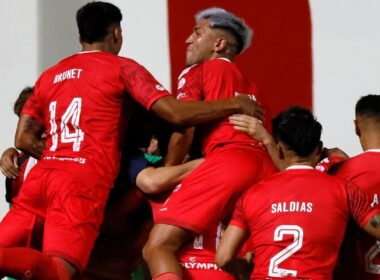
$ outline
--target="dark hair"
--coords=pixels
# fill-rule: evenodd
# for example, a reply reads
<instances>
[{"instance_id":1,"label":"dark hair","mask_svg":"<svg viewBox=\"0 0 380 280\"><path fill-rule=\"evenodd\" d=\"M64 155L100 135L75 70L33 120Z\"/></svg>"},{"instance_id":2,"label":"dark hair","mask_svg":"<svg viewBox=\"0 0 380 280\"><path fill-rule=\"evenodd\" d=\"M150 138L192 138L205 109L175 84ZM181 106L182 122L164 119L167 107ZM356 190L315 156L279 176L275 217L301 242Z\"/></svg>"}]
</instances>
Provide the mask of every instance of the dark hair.
<instances>
[{"instance_id":1,"label":"dark hair","mask_svg":"<svg viewBox=\"0 0 380 280\"><path fill-rule=\"evenodd\" d=\"M273 131L273 135L276 141L279 141L283 143L290 149L300 156L309 156L313 152L320 142L322 128L321 124L317 121L309 110L297 106L293 106L281 113L272 120Z\"/></svg>"},{"instance_id":2,"label":"dark hair","mask_svg":"<svg viewBox=\"0 0 380 280\"><path fill-rule=\"evenodd\" d=\"M98 1L88 3L82 7L77 11L76 18L80 36L82 42L88 43L90 44L96 42L102 41L108 33L110 26L120 23L122 19L122 15L120 9L114 5L110 3L102 2Z\"/></svg>"},{"instance_id":3,"label":"dark hair","mask_svg":"<svg viewBox=\"0 0 380 280\"><path fill-rule=\"evenodd\" d=\"M358 101L355 108L355 114L358 116L363 116L373 118L380 121L380 95L365 95L367 96L362 96Z\"/></svg>"},{"instance_id":4,"label":"dark hair","mask_svg":"<svg viewBox=\"0 0 380 280\"><path fill-rule=\"evenodd\" d=\"M16 101L15 101L13 109L15 114L20 117L21 112L26 102L32 94L34 90L34 87L25 87L20 93Z\"/></svg>"}]
</instances>

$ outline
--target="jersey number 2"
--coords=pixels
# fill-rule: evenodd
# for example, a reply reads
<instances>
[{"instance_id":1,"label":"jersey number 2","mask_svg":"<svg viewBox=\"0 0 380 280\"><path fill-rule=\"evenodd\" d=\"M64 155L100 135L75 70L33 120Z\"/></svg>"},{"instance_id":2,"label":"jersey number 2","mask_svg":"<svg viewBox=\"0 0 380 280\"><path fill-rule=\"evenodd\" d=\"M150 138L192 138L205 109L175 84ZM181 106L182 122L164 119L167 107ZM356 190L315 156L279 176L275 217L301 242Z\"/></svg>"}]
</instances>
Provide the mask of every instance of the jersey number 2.
<instances>
[{"instance_id":1,"label":"jersey number 2","mask_svg":"<svg viewBox=\"0 0 380 280\"><path fill-rule=\"evenodd\" d=\"M271 258L268 273L270 277L286 277L284 276L297 277L297 271L283 268L279 268L279 265L283 262L302 247L303 239L303 229L296 225L281 225L276 228L274 234L274 241L282 241L285 235L293 235L295 240L291 244Z\"/></svg>"},{"instance_id":2,"label":"jersey number 2","mask_svg":"<svg viewBox=\"0 0 380 280\"><path fill-rule=\"evenodd\" d=\"M366 272L374 274L380 274L380 265L378 264L374 264L373 261L376 256L380 253L380 241L376 241L373 246L369 249L365 255L365 260Z\"/></svg>"},{"instance_id":3,"label":"jersey number 2","mask_svg":"<svg viewBox=\"0 0 380 280\"><path fill-rule=\"evenodd\" d=\"M84 138L84 133L79 127L79 122L81 113L82 99L78 97L73 99L62 116L60 124L60 136L61 143L73 143L73 151L80 151L80 145ZM57 101L52 101L49 106L50 116L50 122L51 128L50 133L52 137L52 146L50 147L50 151L56 151L58 144L58 138L56 118L56 113ZM70 128L68 124L70 124L74 131L70 131Z\"/></svg>"}]
</instances>

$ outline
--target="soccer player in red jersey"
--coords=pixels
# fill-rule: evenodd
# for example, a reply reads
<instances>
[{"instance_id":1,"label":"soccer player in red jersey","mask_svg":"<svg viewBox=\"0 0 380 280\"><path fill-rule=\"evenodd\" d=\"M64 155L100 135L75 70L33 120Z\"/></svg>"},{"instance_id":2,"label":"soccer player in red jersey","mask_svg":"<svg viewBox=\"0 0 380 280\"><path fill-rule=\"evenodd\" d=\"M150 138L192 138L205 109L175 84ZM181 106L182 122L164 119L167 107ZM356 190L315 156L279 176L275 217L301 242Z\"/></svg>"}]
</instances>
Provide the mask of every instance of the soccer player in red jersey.
<instances>
[{"instance_id":1,"label":"soccer player in red jersey","mask_svg":"<svg viewBox=\"0 0 380 280\"><path fill-rule=\"evenodd\" d=\"M143 250L143 254L154 279L181 279L181 268L175 255L181 246L195 234L201 234L211 229L216 229L218 225L232 210L233 205L240 194L251 185L272 173L276 170L263 146L244 133L234 130L225 117L196 128L200 131L205 161L180 183L160 209L148 241ZM251 38L251 31L240 18L220 8L212 8L200 12L196 16L196 25L187 40L186 64L191 67L184 70L179 77L178 84L177 99L189 101L200 100L219 100L247 93L252 99L256 98L257 92L256 88L238 69L232 61L235 56L249 46ZM173 135L170 144L166 164L176 164L182 161L192 138L193 129L191 128L181 133Z\"/></svg>"},{"instance_id":2,"label":"soccer player in red jersey","mask_svg":"<svg viewBox=\"0 0 380 280\"><path fill-rule=\"evenodd\" d=\"M127 122L129 98L133 98L148 110L152 111L173 124L182 125L192 125L222 117L238 111L244 111L249 114L262 115L261 108L255 103L244 97L234 98L212 102L182 102L177 100L158 83L147 70L133 60L117 56L122 44L121 22L122 16L120 10L112 4L103 2L90 2L77 11L77 20L82 48L81 52L63 60L43 73L36 83L34 92L24 107L18 125L15 138L15 146L41 160L31 171L12 208L0 224L0 274L16 277L28 277L32 279L71 279L76 272L82 270L86 264L103 218L103 212L108 194L119 169L121 138L120 131L124 131ZM45 221L42 253L31 249L18 247L27 239L37 217L43 217ZM41 139L41 134L46 131L47 135L46 141Z\"/></svg>"},{"instance_id":3,"label":"soccer player in red jersey","mask_svg":"<svg viewBox=\"0 0 380 280\"><path fill-rule=\"evenodd\" d=\"M255 185L246 192L238 201L233 217L224 234L217 254L216 261L219 266L228 268L228 264L233 260L242 243L251 234L250 240L255 257L255 264L252 279L332 279L332 271L335 265L338 253L350 214L354 218L358 225L371 234L380 239L380 209L369 207L368 198L363 190L348 182L315 170L314 167L319 160L322 147L320 139L322 127L308 110L297 107L293 107L277 116L273 121L273 134L277 144L279 157L283 162L286 169Z\"/></svg>"},{"instance_id":4,"label":"soccer player in red jersey","mask_svg":"<svg viewBox=\"0 0 380 280\"><path fill-rule=\"evenodd\" d=\"M372 208L379 203L380 185L380 95L368 95L360 98L356 105L355 112L356 117L355 122L355 130L364 152L345 161L339 165L333 167L329 173L352 182L365 191L370 198ZM334 279L356 279L361 280L366 279L371 280L380 279L380 246L378 241L374 238L368 235L352 223L350 223L346 235L345 243L343 243L338 266Z\"/></svg>"}]
</instances>

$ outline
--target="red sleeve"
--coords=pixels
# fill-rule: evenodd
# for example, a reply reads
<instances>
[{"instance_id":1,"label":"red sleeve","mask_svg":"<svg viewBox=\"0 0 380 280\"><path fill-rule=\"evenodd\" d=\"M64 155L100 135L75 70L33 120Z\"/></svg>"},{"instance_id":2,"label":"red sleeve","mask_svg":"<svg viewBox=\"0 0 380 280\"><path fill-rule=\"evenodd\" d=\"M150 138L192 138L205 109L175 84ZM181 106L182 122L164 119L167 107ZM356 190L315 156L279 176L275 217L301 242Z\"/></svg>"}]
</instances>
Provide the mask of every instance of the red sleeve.
<instances>
[{"instance_id":1,"label":"red sleeve","mask_svg":"<svg viewBox=\"0 0 380 280\"><path fill-rule=\"evenodd\" d=\"M142 66L137 63L128 60L124 62L121 68L121 79L124 86L133 99L149 110L153 103L162 97L170 95L170 94L149 72Z\"/></svg>"},{"instance_id":2,"label":"red sleeve","mask_svg":"<svg viewBox=\"0 0 380 280\"><path fill-rule=\"evenodd\" d=\"M42 102L39 99L39 90L40 92L39 85L39 81L37 81L32 95L30 96L24 105L21 114L29 115L35 119L40 123L44 125L44 116L43 111L41 105Z\"/></svg>"},{"instance_id":3,"label":"red sleeve","mask_svg":"<svg viewBox=\"0 0 380 280\"><path fill-rule=\"evenodd\" d=\"M248 223L244 214L244 199L245 195L244 195L240 197L240 198L237 202L235 206L235 207L232 218L229 224L232 225L237 226L245 230L245 231L249 231L249 228Z\"/></svg>"},{"instance_id":4,"label":"red sleeve","mask_svg":"<svg viewBox=\"0 0 380 280\"><path fill-rule=\"evenodd\" d=\"M376 207L372 208L370 206L370 201L365 192L361 189L355 185L347 181L346 186L348 203L350 210L352 216L360 227L364 227L372 217L376 214L380 212L380 209Z\"/></svg>"},{"instance_id":5,"label":"red sleeve","mask_svg":"<svg viewBox=\"0 0 380 280\"><path fill-rule=\"evenodd\" d=\"M185 69L180 75L178 79L178 84L177 89L176 96L178 100L191 101L202 100L202 83L203 85L202 76L202 69L201 65L195 65Z\"/></svg>"}]
</instances>

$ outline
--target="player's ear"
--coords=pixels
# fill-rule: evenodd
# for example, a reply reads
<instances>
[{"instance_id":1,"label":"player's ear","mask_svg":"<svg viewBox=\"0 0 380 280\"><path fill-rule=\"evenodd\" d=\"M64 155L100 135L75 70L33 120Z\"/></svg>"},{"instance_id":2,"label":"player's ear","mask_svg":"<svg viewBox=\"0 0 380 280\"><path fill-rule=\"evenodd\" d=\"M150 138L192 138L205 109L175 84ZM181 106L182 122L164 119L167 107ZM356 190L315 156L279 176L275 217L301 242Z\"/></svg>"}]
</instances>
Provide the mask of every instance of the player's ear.
<instances>
[{"instance_id":1,"label":"player's ear","mask_svg":"<svg viewBox=\"0 0 380 280\"><path fill-rule=\"evenodd\" d=\"M284 151L282 145L280 143L276 143L278 144L276 145L278 150L278 157L280 160L284 160Z\"/></svg>"},{"instance_id":2,"label":"player's ear","mask_svg":"<svg viewBox=\"0 0 380 280\"><path fill-rule=\"evenodd\" d=\"M361 135L361 132L359 127L357 119L355 119L354 122L355 128L355 132L358 137L362 136Z\"/></svg>"},{"instance_id":3,"label":"player's ear","mask_svg":"<svg viewBox=\"0 0 380 280\"><path fill-rule=\"evenodd\" d=\"M122 34L121 27L118 23L114 28L112 34L113 32L113 36L114 42L115 43L119 42L122 38Z\"/></svg>"},{"instance_id":4,"label":"player's ear","mask_svg":"<svg viewBox=\"0 0 380 280\"><path fill-rule=\"evenodd\" d=\"M219 53L220 52L224 52L227 47L227 39L223 37L218 37L215 42L214 45L214 51Z\"/></svg>"},{"instance_id":5,"label":"player's ear","mask_svg":"<svg viewBox=\"0 0 380 280\"><path fill-rule=\"evenodd\" d=\"M319 158L320 158L323 150L323 143L324 142L320 141L316 148L316 154L318 157Z\"/></svg>"}]
</instances>

